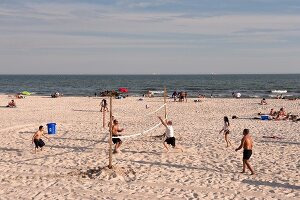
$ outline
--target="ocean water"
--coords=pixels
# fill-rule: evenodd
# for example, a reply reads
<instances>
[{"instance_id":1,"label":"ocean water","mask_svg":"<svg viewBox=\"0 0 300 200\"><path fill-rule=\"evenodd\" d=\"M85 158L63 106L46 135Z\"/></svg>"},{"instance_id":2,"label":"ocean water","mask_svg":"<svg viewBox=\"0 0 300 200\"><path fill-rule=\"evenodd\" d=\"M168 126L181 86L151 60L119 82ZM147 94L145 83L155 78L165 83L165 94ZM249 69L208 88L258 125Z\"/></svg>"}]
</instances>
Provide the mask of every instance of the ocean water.
<instances>
[{"instance_id":1,"label":"ocean water","mask_svg":"<svg viewBox=\"0 0 300 200\"><path fill-rule=\"evenodd\" d=\"M273 90L286 90L285 96L300 97L300 74L295 74L273 75L268 75L0 75L0 93L5 94L11 94L20 92L25 90L32 92L36 95L49 95L56 91L63 93L66 96L93 96L95 92L99 93L100 91L109 90L117 90L121 87L126 87L129 91L128 95L136 96L140 96L149 90L154 91L162 91L166 85L169 95L174 91L187 91L189 96L197 96L201 94L208 96L212 95L215 97L231 97L232 92L240 92L243 97L251 97L255 98L268 97L274 97L277 95Z\"/></svg>"}]
</instances>

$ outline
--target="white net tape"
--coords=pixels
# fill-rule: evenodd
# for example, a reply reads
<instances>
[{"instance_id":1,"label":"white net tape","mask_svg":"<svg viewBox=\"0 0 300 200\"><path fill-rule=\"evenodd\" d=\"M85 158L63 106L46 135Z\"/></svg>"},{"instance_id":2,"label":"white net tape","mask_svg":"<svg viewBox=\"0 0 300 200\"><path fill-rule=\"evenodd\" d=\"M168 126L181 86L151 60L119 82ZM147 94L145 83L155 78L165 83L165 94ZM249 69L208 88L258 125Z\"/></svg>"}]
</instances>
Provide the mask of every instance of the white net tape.
<instances>
[{"instance_id":1,"label":"white net tape","mask_svg":"<svg viewBox=\"0 0 300 200\"><path fill-rule=\"evenodd\" d=\"M147 116L151 115L157 112L165 106L167 104L164 104L156 110L145 115Z\"/></svg>"},{"instance_id":2,"label":"white net tape","mask_svg":"<svg viewBox=\"0 0 300 200\"><path fill-rule=\"evenodd\" d=\"M127 138L136 137L148 132L152 131L153 130L161 125L161 122L157 124L149 129L144 131L140 133L130 135L122 136L114 136L111 138L121 138L119 139L123 138Z\"/></svg>"},{"instance_id":3,"label":"white net tape","mask_svg":"<svg viewBox=\"0 0 300 200\"><path fill-rule=\"evenodd\" d=\"M113 139L118 138L122 139L123 138L130 138L139 136L149 132L155 129L161 125L162 124L160 121L159 123L152 127L147 130L144 131L139 133L129 135L119 136L114 136L112 137ZM154 111L147 114L146 116L148 116L153 114L157 112L166 106L166 104L163 104L163 105Z\"/></svg>"}]
</instances>

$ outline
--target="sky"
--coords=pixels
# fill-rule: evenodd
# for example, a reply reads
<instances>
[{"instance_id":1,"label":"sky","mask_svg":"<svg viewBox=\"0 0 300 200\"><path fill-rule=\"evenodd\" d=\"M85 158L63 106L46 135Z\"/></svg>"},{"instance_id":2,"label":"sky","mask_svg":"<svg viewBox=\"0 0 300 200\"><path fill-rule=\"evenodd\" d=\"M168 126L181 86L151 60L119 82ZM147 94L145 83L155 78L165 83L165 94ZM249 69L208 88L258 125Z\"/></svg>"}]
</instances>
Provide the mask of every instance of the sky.
<instances>
[{"instance_id":1,"label":"sky","mask_svg":"<svg viewBox=\"0 0 300 200\"><path fill-rule=\"evenodd\" d=\"M0 0L0 74L212 74L251 74L300 73L300 0L294 0L50 0Z\"/></svg>"}]
</instances>

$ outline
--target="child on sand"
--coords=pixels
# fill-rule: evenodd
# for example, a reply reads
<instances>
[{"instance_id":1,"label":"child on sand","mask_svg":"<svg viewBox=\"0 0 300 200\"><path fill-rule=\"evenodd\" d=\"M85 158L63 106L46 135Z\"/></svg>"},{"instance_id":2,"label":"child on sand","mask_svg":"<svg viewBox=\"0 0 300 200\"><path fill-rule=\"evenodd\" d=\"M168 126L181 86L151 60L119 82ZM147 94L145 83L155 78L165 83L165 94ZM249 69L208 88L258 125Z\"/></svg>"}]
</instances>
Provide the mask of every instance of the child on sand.
<instances>
[{"instance_id":1,"label":"child on sand","mask_svg":"<svg viewBox=\"0 0 300 200\"><path fill-rule=\"evenodd\" d=\"M175 143L176 140L174 136L174 130L172 125L172 121L167 121L166 119L166 123L161 117L158 117L163 125L166 127L166 133L165 131L166 139L164 142L164 146L166 149L168 153L169 150L168 145L172 145L173 148L180 149L183 153L183 149L176 146Z\"/></svg>"},{"instance_id":2,"label":"child on sand","mask_svg":"<svg viewBox=\"0 0 300 200\"><path fill-rule=\"evenodd\" d=\"M230 132L229 128L230 126L229 120L227 116L225 116L224 119L224 125L222 129L221 129L219 133L222 134L220 133L224 132L224 135L227 146L225 147L228 147L232 145L229 139L228 140L228 136Z\"/></svg>"},{"instance_id":3,"label":"child on sand","mask_svg":"<svg viewBox=\"0 0 300 200\"><path fill-rule=\"evenodd\" d=\"M32 140L32 145L34 142L35 146L35 154L38 148L40 148L42 152L43 145L44 147L45 145L45 144L43 140L40 138L43 136L49 140L51 139L44 134L44 130L43 126L40 126L38 131L33 135Z\"/></svg>"},{"instance_id":4,"label":"child on sand","mask_svg":"<svg viewBox=\"0 0 300 200\"><path fill-rule=\"evenodd\" d=\"M241 173L245 173L246 167L251 171L251 175L253 175L255 174L254 171L251 166L249 162L249 160L252 154L253 142L251 137L249 133L249 129L244 129L243 134L244 135L241 141L241 142L240 146L236 149L234 150L236 151L240 150L242 148L244 149L243 154L243 169Z\"/></svg>"}]
</instances>

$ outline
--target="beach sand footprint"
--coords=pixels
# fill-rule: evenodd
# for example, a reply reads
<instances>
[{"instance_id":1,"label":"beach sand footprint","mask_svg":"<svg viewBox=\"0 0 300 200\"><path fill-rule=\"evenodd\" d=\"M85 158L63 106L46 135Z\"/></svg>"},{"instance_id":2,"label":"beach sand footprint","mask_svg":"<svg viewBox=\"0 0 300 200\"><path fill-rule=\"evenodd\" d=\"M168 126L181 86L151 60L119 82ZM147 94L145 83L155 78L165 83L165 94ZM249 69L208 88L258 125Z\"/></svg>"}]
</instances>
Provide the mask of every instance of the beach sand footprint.
<instances>
[{"instance_id":1,"label":"beach sand footprint","mask_svg":"<svg viewBox=\"0 0 300 200\"><path fill-rule=\"evenodd\" d=\"M129 165L125 167L124 166L120 166L114 165L111 169L107 166L103 167L99 167L91 168L83 170L84 169L73 171L68 173L69 176L78 176L82 178L93 179L98 179L108 181L115 181L130 182L136 180L136 173L134 169L130 166Z\"/></svg>"}]
</instances>

